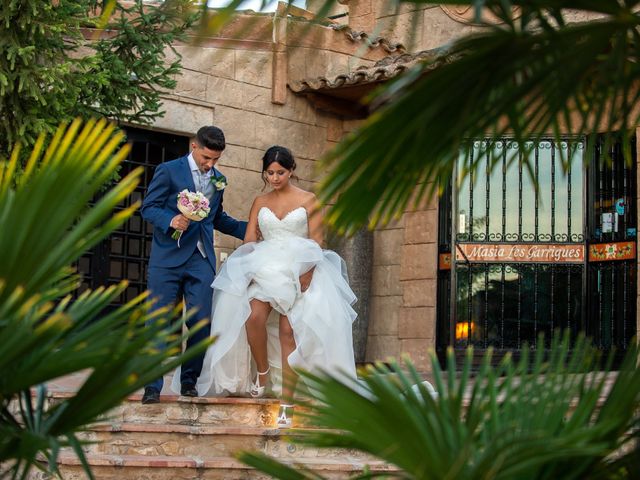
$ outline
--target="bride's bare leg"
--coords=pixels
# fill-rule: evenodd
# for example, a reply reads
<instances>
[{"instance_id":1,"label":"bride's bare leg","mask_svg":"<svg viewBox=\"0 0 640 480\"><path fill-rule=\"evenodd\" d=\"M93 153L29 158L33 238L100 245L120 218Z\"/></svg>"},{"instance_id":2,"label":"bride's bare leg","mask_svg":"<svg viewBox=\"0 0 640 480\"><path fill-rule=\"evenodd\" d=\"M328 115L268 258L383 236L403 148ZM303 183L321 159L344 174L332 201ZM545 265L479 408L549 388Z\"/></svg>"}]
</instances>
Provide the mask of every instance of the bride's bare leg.
<instances>
[{"instance_id":1,"label":"bride's bare leg","mask_svg":"<svg viewBox=\"0 0 640 480\"><path fill-rule=\"evenodd\" d=\"M296 345L292 328L287 317L280 314L279 327L279 338L281 346L282 360L282 370L283 380L282 399L285 404L292 404L294 397L298 376L291 368L288 363L288 356L295 350Z\"/></svg>"},{"instance_id":2,"label":"bride's bare leg","mask_svg":"<svg viewBox=\"0 0 640 480\"><path fill-rule=\"evenodd\" d=\"M254 361L255 361L258 372L265 372L269 370L267 347L267 336L266 325L268 316L272 308L268 303L254 299L250 301L251 311L250 315L246 322L245 326L247 334L247 338ZM260 385L264 386L267 380L268 375L260 375L259 381Z\"/></svg>"}]
</instances>

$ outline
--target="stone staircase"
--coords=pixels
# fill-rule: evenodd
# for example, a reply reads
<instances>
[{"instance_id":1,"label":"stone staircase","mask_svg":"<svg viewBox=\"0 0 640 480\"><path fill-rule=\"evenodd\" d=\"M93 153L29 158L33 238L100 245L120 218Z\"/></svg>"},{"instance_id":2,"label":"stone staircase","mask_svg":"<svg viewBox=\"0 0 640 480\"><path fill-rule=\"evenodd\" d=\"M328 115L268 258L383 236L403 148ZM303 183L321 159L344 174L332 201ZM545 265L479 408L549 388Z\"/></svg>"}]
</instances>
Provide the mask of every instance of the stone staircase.
<instances>
[{"instance_id":1,"label":"stone staircase","mask_svg":"<svg viewBox=\"0 0 640 480\"><path fill-rule=\"evenodd\" d=\"M96 478L108 480L133 479L156 480L211 479L261 479L270 477L254 470L235 459L234 455L241 450L259 451L301 468L307 468L327 478L345 478L365 470L393 474L395 469L360 452L334 448L320 449L291 443L291 432L274 427L279 405L277 400L238 398L191 398L163 394L160 404L142 405L138 394L131 396L104 419L81 434L81 438L89 442L85 447L88 462ZM74 480L87 478L78 459L72 451L63 451L59 458L59 467L64 479ZM49 401L53 403L73 394L72 392L50 392ZM51 478L44 473L35 471L31 475L32 480L42 480ZM294 416L294 425L304 428Z\"/></svg>"}]
</instances>

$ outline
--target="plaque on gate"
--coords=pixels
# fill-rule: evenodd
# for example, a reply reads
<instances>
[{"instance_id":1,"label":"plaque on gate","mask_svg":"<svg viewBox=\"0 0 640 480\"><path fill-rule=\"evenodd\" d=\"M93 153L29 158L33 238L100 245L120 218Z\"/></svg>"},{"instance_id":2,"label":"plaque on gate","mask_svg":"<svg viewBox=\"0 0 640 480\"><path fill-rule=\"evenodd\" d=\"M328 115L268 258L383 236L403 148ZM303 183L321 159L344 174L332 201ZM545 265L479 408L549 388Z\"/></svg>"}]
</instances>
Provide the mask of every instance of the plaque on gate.
<instances>
[{"instance_id":1,"label":"plaque on gate","mask_svg":"<svg viewBox=\"0 0 640 480\"><path fill-rule=\"evenodd\" d=\"M461 243L456 246L456 260L460 262L481 263L583 263L585 259L585 246L580 244L514 244L496 243L492 244L486 243Z\"/></svg>"},{"instance_id":2,"label":"plaque on gate","mask_svg":"<svg viewBox=\"0 0 640 480\"><path fill-rule=\"evenodd\" d=\"M616 242L597 244L591 244L589 247L589 261L594 262L612 261L621 260L628 260L636 258L636 245L634 241L628 241L626 242Z\"/></svg>"}]
</instances>

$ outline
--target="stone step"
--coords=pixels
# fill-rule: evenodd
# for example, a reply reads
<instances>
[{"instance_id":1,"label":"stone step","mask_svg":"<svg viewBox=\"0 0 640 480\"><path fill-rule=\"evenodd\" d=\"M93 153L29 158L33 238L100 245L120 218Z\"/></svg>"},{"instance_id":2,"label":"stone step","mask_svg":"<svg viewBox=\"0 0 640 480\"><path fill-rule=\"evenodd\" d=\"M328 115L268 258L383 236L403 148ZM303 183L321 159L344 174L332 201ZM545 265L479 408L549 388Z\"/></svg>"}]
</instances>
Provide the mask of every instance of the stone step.
<instances>
[{"instance_id":1,"label":"stone step","mask_svg":"<svg viewBox=\"0 0 640 480\"><path fill-rule=\"evenodd\" d=\"M310 427L305 426L304 409L297 407L294 423L302 431L282 430L275 427L280 402L276 399L186 397L164 394L158 404L142 405L140 392L129 397L96 424L89 427L78 436L87 443L84 447L89 464L97 479L117 480L124 479L167 480L198 479L258 479L269 478L234 459L238 451L246 450L264 453L301 468L308 468L327 478L345 478L361 472L371 464L371 471L394 474L396 470L361 452L336 448L322 449L296 444L294 435L303 435ZM78 459L68 447L61 452L59 467L63 478L73 480L87 478ZM52 405L72 396L74 392L70 390L49 390L48 403ZM51 478L40 472L35 472L28 476L30 480L41 480Z\"/></svg>"},{"instance_id":2,"label":"stone step","mask_svg":"<svg viewBox=\"0 0 640 480\"><path fill-rule=\"evenodd\" d=\"M304 430L297 432L272 428L237 426L177 425L168 425L129 423L94 424L89 430L79 434L80 438L91 443L85 446L85 451L92 454L167 456L194 456L199 458L229 456L243 450L259 451L280 458L356 458L363 460L371 457L360 452L336 448L324 449L296 444L291 441L294 437L304 435Z\"/></svg>"},{"instance_id":3,"label":"stone step","mask_svg":"<svg viewBox=\"0 0 640 480\"><path fill-rule=\"evenodd\" d=\"M231 457L209 457L205 459L187 456L159 456L151 457L139 455L102 455L92 454L87 456L87 460L97 480L141 479L150 480L203 480L222 479L229 480L252 479L267 479L272 477L254 470ZM378 473L388 472L391 477L398 471L395 467L391 467L379 461L364 462L356 460L324 458L326 459L307 459L303 462L284 461L290 465L310 469L328 479L342 479L365 470ZM78 459L74 455L63 453L59 456L59 467L64 480L83 480L87 478ZM42 472L34 472L30 476L30 480L48 480L53 478Z\"/></svg>"},{"instance_id":4,"label":"stone step","mask_svg":"<svg viewBox=\"0 0 640 480\"><path fill-rule=\"evenodd\" d=\"M130 395L122 404L109 411L104 420L110 422L156 424L161 425L214 425L268 427L275 425L279 407L279 399L260 399L229 397L220 398L216 397L200 397L194 398L175 395L163 395L159 404L141 405L141 394ZM50 392L48 399L52 405L74 394L70 392Z\"/></svg>"}]
</instances>

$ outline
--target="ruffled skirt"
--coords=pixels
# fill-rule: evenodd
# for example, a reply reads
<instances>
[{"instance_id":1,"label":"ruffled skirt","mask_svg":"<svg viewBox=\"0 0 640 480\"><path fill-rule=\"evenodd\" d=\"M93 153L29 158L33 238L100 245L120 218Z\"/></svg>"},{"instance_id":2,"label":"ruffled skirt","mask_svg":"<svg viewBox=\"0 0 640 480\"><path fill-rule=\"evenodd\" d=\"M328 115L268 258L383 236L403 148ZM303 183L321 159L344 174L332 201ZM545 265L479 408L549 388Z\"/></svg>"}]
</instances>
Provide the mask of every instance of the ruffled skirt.
<instances>
[{"instance_id":1,"label":"ruffled skirt","mask_svg":"<svg viewBox=\"0 0 640 480\"><path fill-rule=\"evenodd\" d=\"M286 315L294 332L296 348L287 358L291 368L317 372L327 372L348 382L356 379L352 337L352 324L356 317L352 304L357 300L348 283L344 261L334 251L322 250L315 241L298 237L292 237L284 240L271 240L241 245L224 263L214 282L211 335L218 338L205 355L203 369L196 386L200 395L248 395L256 372L246 335L245 323L250 313L250 300L257 299L268 303L274 308L267 324L271 387L277 396L281 390L281 355L279 337L279 314ZM311 284L305 292L301 292L299 277L314 267ZM179 375L174 375L174 390L179 390Z\"/></svg>"}]
</instances>

